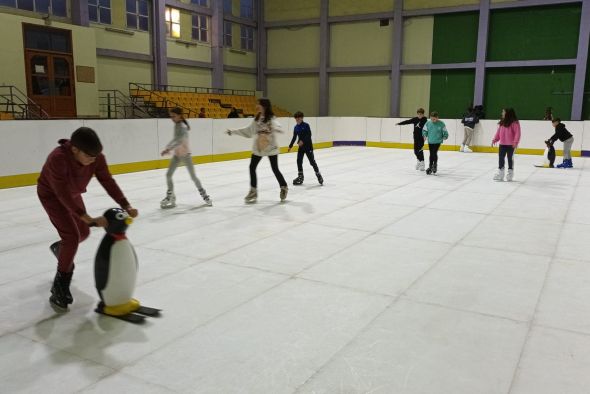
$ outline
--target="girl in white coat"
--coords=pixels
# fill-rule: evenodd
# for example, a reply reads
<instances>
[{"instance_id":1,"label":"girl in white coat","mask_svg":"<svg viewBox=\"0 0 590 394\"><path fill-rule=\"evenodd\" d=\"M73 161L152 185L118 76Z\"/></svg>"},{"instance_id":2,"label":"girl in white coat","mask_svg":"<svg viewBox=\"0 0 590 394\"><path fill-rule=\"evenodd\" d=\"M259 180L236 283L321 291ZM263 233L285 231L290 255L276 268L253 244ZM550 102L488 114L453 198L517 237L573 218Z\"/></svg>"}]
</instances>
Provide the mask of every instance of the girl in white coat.
<instances>
[{"instance_id":1,"label":"girl in white coat","mask_svg":"<svg viewBox=\"0 0 590 394\"><path fill-rule=\"evenodd\" d=\"M248 127L237 129L228 129L226 134L231 135L235 134L249 138L253 138L253 144L251 160L249 168L250 172L250 190L244 200L248 203L252 203L256 201L257 197L257 181L256 168L263 156L268 156L272 170L280 186L280 197L281 201L285 201L288 191L288 187L286 182L278 167L279 146L276 140L276 132L284 133L281 126L275 119L270 100L264 98L260 98L256 107L257 114L255 118Z\"/></svg>"}]
</instances>

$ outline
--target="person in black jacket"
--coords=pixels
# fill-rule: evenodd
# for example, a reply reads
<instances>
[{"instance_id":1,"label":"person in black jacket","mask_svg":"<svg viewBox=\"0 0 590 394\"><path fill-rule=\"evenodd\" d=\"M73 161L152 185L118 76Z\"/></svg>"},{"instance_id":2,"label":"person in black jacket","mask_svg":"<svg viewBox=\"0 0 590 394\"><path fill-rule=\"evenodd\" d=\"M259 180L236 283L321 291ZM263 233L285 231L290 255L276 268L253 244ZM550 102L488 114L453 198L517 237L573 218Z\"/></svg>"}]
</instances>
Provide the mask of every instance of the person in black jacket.
<instances>
[{"instance_id":1,"label":"person in black jacket","mask_svg":"<svg viewBox=\"0 0 590 394\"><path fill-rule=\"evenodd\" d=\"M240 118L238 110L234 107L233 106L231 110L228 114L227 118Z\"/></svg>"},{"instance_id":2,"label":"person in black jacket","mask_svg":"<svg viewBox=\"0 0 590 394\"><path fill-rule=\"evenodd\" d=\"M573 165L571 155L571 150L574 140L573 135L566 129L565 124L561 123L560 118L555 118L552 120L552 124L555 129L555 132L553 136L548 139L552 144L559 139L559 140L563 142L563 162L555 167L560 168L573 168Z\"/></svg>"},{"instance_id":3,"label":"person in black jacket","mask_svg":"<svg viewBox=\"0 0 590 394\"><path fill-rule=\"evenodd\" d=\"M414 126L413 134L414 140L414 152L417 159L416 170L425 171L425 166L423 149L424 145L424 138L422 134L423 128L426 123L428 119L424 115L425 111L422 107L417 110L417 116L413 118L397 123L396 125L402 125L413 124Z\"/></svg>"},{"instance_id":4,"label":"person in black jacket","mask_svg":"<svg viewBox=\"0 0 590 394\"><path fill-rule=\"evenodd\" d=\"M304 115L301 111L298 111L293 115L297 123L294 128L294 131L292 139L289 145L288 151L291 150L297 138L298 140L298 151L297 158L298 176L293 181L293 185L301 185L304 179L303 166L303 156L307 155L308 159L316 174L319 183L323 186L323 178L320 172L314 157L313 149L313 145L311 137L311 130L309 124L303 121Z\"/></svg>"},{"instance_id":5,"label":"person in black jacket","mask_svg":"<svg viewBox=\"0 0 590 394\"><path fill-rule=\"evenodd\" d=\"M479 121L479 119L474 109L470 107L467 110L467 114L462 118L461 122L464 126L464 139L462 144L460 148L460 152L470 153L473 151L468 147L471 145L472 137L474 132L475 126Z\"/></svg>"}]
</instances>

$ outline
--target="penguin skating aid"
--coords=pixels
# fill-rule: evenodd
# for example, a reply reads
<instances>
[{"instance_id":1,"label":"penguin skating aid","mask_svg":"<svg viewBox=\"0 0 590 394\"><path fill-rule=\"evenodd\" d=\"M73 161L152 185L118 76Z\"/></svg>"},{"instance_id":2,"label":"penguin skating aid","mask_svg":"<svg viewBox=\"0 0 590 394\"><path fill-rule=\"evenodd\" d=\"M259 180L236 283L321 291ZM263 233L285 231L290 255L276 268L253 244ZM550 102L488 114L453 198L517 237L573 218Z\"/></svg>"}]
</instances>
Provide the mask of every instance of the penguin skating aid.
<instances>
[{"instance_id":1,"label":"penguin skating aid","mask_svg":"<svg viewBox=\"0 0 590 394\"><path fill-rule=\"evenodd\" d=\"M106 211L103 216L107 219L108 224L105 235L100 243L95 260L95 284L101 300L95 310L98 313L134 323L142 323L146 316L159 316L160 309L147 307L140 305L139 301L131 297L135 289L138 264L135 250L127 238L125 232L132 219L123 209L113 208Z\"/></svg>"}]
</instances>

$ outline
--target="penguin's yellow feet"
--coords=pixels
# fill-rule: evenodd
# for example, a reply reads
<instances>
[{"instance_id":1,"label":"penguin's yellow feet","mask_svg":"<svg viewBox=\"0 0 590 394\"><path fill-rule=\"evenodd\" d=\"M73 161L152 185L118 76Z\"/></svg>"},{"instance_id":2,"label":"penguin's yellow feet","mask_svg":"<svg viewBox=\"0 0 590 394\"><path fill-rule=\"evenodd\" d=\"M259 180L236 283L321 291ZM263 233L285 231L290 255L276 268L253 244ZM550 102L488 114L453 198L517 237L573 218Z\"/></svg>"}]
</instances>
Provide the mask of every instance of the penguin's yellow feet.
<instances>
[{"instance_id":1,"label":"penguin's yellow feet","mask_svg":"<svg viewBox=\"0 0 590 394\"><path fill-rule=\"evenodd\" d=\"M135 299L130 299L127 303L119 305L111 306L104 306L103 312L108 315L115 316L121 316L126 315L135 311L139 309L140 305L139 301Z\"/></svg>"}]
</instances>

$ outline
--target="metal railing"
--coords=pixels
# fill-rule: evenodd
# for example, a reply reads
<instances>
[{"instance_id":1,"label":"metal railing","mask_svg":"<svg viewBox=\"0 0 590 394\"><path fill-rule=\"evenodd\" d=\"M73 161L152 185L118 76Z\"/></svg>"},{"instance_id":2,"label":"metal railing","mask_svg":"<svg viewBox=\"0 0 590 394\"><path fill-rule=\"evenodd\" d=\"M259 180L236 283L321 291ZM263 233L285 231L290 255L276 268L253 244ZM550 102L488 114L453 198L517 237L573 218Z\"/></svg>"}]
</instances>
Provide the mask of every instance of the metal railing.
<instances>
[{"instance_id":1,"label":"metal railing","mask_svg":"<svg viewBox=\"0 0 590 394\"><path fill-rule=\"evenodd\" d=\"M152 118L153 117L149 112L120 91L115 89L110 90L99 90L99 110L101 118L116 119Z\"/></svg>"},{"instance_id":2,"label":"metal railing","mask_svg":"<svg viewBox=\"0 0 590 394\"><path fill-rule=\"evenodd\" d=\"M185 107L175 101L161 95L157 92L146 88L145 86L151 86L153 85L145 84L129 83L129 96L136 104L141 100L145 106L145 110L153 117L164 118L169 116L169 111L173 108L178 107L182 109L184 114L188 117L197 117L198 112L190 108Z\"/></svg>"},{"instance_id":3,"label":"metal railing","mask_svg":"<svg viewBox=\"0 0 590 394\"><path fill-rule=\"evenodd\" d=\"M129 83L142 88L146 90L154 91L179 92L209 94L234 95L249 96L255 96L255 91L249 90L223 89L212 88L202 87L186 86L174 85L160 85L137 83Z\"/></svg>"},{"instance_id":4,"label":"metal railing","mask_svg":"<svg viewBox=\"0 0 590 394\"><path fill-rule=\"evenodd\" d=\"M0 88L0 112L8 114L14 119L26 119L31 120L50 119L49 115L40 105L36 103L15 86L9 85L2 85Z\"/></svg>"}]
</instances>

